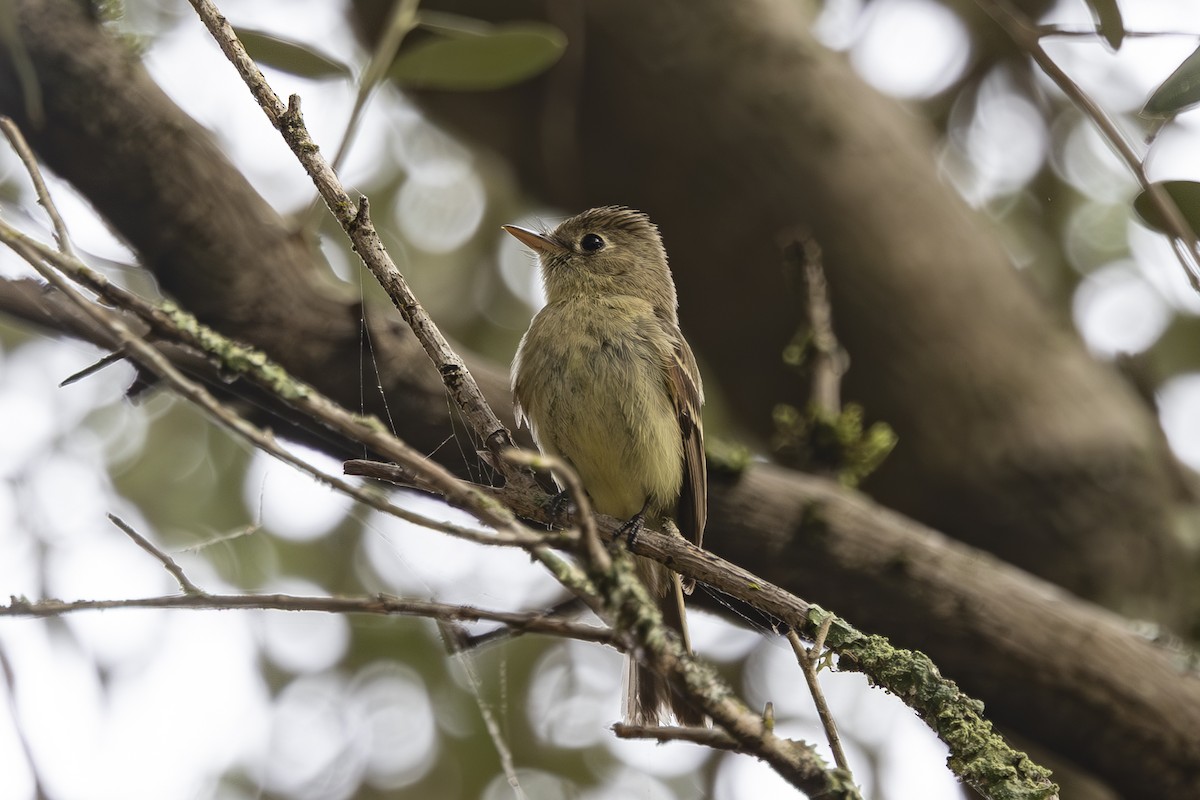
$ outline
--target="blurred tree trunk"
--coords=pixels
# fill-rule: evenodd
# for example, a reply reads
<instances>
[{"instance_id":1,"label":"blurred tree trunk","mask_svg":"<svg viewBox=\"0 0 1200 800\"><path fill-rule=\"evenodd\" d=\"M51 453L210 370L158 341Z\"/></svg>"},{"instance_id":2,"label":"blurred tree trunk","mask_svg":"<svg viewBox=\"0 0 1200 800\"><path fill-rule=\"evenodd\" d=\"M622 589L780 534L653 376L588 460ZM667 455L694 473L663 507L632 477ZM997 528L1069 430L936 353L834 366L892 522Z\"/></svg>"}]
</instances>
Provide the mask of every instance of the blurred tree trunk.
<instances>
[{"instance_id":1,"label":"blurred tree trunk","mask_svg":"<svg viewBox=\"0 0 1200 800\"><path fill-rule=\"evenodd\" d=\"M799 229L810 230L824 251L837 333L852 358L846 394L899 432L899 446L867 488L877 499L1090 599L1135 615L1152 617L1189 631L1196 621L1194 589L1185 589L1182 550L1176 532L1173 464L1152 412L1108 365L1098 364L1038 301L1008 259L994 230L937 177L931 132L920 119L863 84L843 58L814 42L801 4L791 0L642 2L627 0L569 4L506 3L436 0L426 5L487 18L545 14L566 31L574 47L550 74L508 93L421 95L432 115L509 160L532 195L568 210L616 202L644 209L661 226L677 278L684 329L739 424L765 441L776 402L805 403L780 355L796 328L802 302L783 280L781 245ZM365 14L379 13L386 0L364 0L356 5Z\"/></svg>"}]
</instances>

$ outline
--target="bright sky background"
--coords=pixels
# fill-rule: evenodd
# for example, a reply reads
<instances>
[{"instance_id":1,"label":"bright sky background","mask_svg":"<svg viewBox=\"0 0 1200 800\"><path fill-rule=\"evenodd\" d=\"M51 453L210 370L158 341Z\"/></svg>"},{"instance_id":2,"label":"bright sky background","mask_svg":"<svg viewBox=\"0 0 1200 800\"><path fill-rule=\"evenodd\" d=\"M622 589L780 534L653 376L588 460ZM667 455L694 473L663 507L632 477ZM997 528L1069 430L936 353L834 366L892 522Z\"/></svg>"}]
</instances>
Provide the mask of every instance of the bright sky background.
<instances>
[{"instance_id":1,"label":"bright sky background","mask_svg":"<svg viewBox=\"0 0 1200 800\"><path fill-rule=\"evenodd\" d=\"M270 765L258 776L265 787L303 799L311 776L326 775L320 798L338 800L364 779L379 787L401 787L420 779L437 743L436 725L454 725L435 714L420 676L394 663L376 663L352 675L328 675L350 642L347 623L341 617L315 614L121 611L65 617L73 641L37 620L0 620L0 651L11 661L16 693L0 689L0 800L26 800L34 795L23 747L29 748L53 798L160 800L213 797L218 776L236 765ZM98 356L88 345L34 339L0 358L0 595L112 598L173 592L168 575L105 519L111 511L147 534L150 526L109 484L109 469L137 451L164 399L133 408L121 398L131 371L119 365L61 390L57 383ZM280 535L301 540L324 536L350 512L366 523L362 578L374 589L505 608L544 604L555 595L551 582L518 553L487 551L361 509L292 470L256 453L244 484L244 501L251 515ZM213 129L227 152L271 202L284 213L306 206L314 194L307 179L185 4L167 2L184 21L156 40L145 61L158 81L188 111ZM606 732L619 706L620 657L598 648L565 642L544 656L526 713L545 742L575 746L604 742L628 767L586 798L670 798L665 779L695 770L703 752L687 745L658 746L616 741ZM403 192L400 220L411 242L430 252L454 249L478 227L487 198L465 150L424 123L394 91L383 91L374 100L343 175L350 184L365 177L381 151L397 152L411 174ZM877 0L866 13L858 0L830 0L819 29L827 43L847 50L855 66L880 89L905 98L927 97L948 85L967 62L963 32L956 18L928 0ZM1076 296L1074 315L1089 345L1099 356L1143 348L1161 332L1171 311L1200 309L1162 237L1133 225L1135 256L1093 270ZM894 797L959 798L942 746L906 707L853 675L825 673L824 684L840 725L883 753L877 777L852 746L849 754L861 785L886 784ZM1021 185L1051 141L1036 110L1012 96L999 79L981 89L979 121L943 151L947 175L971 202L983 205ZM1116 112L1130 112L1197 45L1194 35L1130 40L1117 55L1086 39L1053 42L1051 52L1102 104ZM774 700L782 731L821 742L790 650L780 642L697 613L693 632L698 651L718 661L750 657L744 692L752 705ZM319 31L321 49L352 61L358 56L339 4L312 0L278 3L225 0L220 6L235 23L308 42ZM353 94L344 86L267 72L278 94L301 93L312 134L328 149L339 138ZM1083 191L1127 204L1132 182L1093 134L1083 132L1060 157ZM1174 379L1160 394L1164 426L1181 458L1200 469L1200 374ZM1150 168L1154 178L1200 178L1200 136L1194 111L1162 135ZM752 758L722 756L715 798L736 800L788 795L776 775ZM54 180L52 189L81 250L118 261L130 257L68 186ZM1140 0L1122 4L1129 29L1200 32L1200 1ZM496 235L504 278L536 304L536 280L516 243ZM260 677L259 650L274 664L301 675L274 699ZM521 772L530 797L566 797L570 789L550 774ZM223 583L201 557L176 553L193 580L216 592ZM1062 2L1049 20L1082 25L1090 22L1082 2ZM1098 213L1078 221L1082 248L1111 220ZM322 587L291 582L262 589L322 595ZM25 273L8 251L0 253L0 275ZM500 778L484 797L512 796ZM134 28L147 4L128 0ZM303 455L336 473L339 467L312 451ZM423 499L407 501L419 510L446 516ZM15 168L7 151L0 153L0 174ZM104 426L83 424L94 413L104 414ZM37 219L25 228L45 235ZM562 675L575 681L564 695Z\"/></svg>"}]
</instances>

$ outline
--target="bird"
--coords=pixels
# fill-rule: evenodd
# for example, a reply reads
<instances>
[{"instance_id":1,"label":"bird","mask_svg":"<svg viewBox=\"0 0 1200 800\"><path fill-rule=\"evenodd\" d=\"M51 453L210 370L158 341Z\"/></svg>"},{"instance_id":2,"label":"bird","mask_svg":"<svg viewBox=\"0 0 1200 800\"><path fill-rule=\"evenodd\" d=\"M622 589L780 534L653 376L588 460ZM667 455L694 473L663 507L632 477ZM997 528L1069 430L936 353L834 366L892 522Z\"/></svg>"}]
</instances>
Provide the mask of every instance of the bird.
<instances>
[{"instance_id":1,"label":"bird","mask_svg":"<svg viewBox=\"0 0 1200 800\"><path fill-rule=\"evenodd\" d=\"M501 227L537 254L547 303L534 317L517 350L510 375L517 424L527 424L539 449L566 461L576 472L597 512L625 520L634 532L642 523L667 530L672 526L697 545L701 545L707 516L707 476L702 423L703 388L697 362L679 327L676 292L660 232L646 214L624 206L603 206L572 216L551 229L540 231L508 224ZM631 725L660 725L672 715L680 725L705 725L705 715L631 654L626 659L625 718ZM635 556L636 572L657 602L666 624L676 631L690 653L684 605L685 586L677 573L651 560Z\"/></svg>"}]
</instances>

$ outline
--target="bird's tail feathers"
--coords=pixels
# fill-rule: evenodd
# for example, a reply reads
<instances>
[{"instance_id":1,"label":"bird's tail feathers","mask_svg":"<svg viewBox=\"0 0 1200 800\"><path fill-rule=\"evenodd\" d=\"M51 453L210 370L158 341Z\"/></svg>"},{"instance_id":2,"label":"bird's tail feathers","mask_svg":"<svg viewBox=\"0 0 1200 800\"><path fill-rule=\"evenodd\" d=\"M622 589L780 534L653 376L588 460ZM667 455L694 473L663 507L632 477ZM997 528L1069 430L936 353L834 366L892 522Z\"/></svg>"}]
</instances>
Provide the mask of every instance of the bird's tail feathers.
<instances>
[{"instance_id":1,"label":"bird's tail feathers","mask_svg":"<svg viewBox=\"0 0 1200 800\"><path fill-rule=\"evenodd\" d=\"M672 690L670 682L651 669L640 664L632 654L626 657L626 721L633 725L654 726L668 724L667 714L672 715L677 724L685 726L703 726L708 723L705 715ZM656 597L665 624L680 635L684 647L690 654L691 650L684 607L684 593L679 576L661 565L639 559L638 568L652 594Z\"/></svg>"}]
</instances>

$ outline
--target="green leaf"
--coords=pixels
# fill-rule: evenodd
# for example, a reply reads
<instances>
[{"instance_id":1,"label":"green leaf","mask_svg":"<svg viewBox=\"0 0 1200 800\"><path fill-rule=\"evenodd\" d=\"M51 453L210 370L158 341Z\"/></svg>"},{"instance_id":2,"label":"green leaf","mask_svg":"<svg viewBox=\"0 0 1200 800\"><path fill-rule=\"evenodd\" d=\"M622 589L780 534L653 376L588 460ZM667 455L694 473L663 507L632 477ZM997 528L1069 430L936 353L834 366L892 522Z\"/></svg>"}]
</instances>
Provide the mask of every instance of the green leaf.
<instances>
[{"instance_id":1,"label":"green leaf","mask_svg":"<svg viewBox=\"0 0 1200 800\"><path fill-rule=\"evenodd\" d=\"M353 74L350 67L307 46L258 31L237 27L235 31L251 57L257 62L297 76L317 79L331 77L349 77Z\"/></svg>"},{"instance_id":2,"label":"green leaf","mask_svg":"<svg viewBox=\"0 0 1200 800\"><path fill-rule=\"evenodd\" d=\"M1126 33L1117 0L1086 0L1100 33L1113 50L1119 50Z\"/></svg>"},{"instance_id":3,"label":"green leaf","mask_svg":"<svg viewBox=\"0 0 1200 800\"><path fill-rule=\"evenodd\" d=\"M474 17L448 12L423 9L417 15L418 26L428 31L449 36L462 35L485 35L493 31L494 27L492 23Z\"/></svg>"},{"instance_id":4,"label":"green leaf","mask_svg":"<svg viewBox=\"0 0 1200 800\"><path fill-rule=\"evenodd\" d=\"M1141 111L1142 115L1152 117L1172 117L1200 103L1200 48L1196 49L1152 94Z\"/></svg>"},{"instance_id":5,"label":"green leaf","mask_svg":"<svg viewBox=\"0 0 1200 800\"><path fill-rule=\"evenodd\" d=\"M558 28L542 23L525 22L493 26L477 33L461 31L455 35L439 36L403 48L387 73L401 85L410 88L469 91L491 90L513 85L541 73L557 62L566 46L566 37Z\"/></svg>"},{"instance_id":6,"label":"green leaf","mask_svg":"<svg viewBox=\"0 0 1200 800\"><path fill-rule=\"evenodd\" d=\"M1161 182L1157 185L1162 186L1178 207L1186 222L1193 231L1200 231L1200 182L1178 180ZM1143 191L1134 199L1134 209L1146 225L1161 232L1169 234L1158 208L1147 191Z\"/></svg>"}]
</instances>

